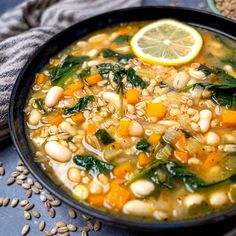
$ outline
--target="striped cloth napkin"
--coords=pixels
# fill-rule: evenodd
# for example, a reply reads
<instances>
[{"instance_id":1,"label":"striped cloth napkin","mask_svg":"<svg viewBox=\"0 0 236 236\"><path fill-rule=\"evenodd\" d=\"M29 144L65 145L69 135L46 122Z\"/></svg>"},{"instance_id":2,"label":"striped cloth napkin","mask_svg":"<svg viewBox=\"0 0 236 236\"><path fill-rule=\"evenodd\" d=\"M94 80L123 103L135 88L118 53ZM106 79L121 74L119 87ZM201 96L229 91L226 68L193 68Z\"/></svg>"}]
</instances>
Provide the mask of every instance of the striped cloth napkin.
<instances>
[{"instance_id":1,"label":"striped cloth napkin","mask_svg":"<svg viewBox=\"0 0 236 236\"><path fill-rule=\"evenodd\" d=\"M85 19L91 16L112 10L122 8L141 5L141 0L27 0L10 11L3 14L0 18L0 141L8 136L8 126L7 122L8 112L8 108L11 91L18 74L29 58L35 51L40 46L51 37L60 31L74 23Z\"/></svg>"}]
</instances>

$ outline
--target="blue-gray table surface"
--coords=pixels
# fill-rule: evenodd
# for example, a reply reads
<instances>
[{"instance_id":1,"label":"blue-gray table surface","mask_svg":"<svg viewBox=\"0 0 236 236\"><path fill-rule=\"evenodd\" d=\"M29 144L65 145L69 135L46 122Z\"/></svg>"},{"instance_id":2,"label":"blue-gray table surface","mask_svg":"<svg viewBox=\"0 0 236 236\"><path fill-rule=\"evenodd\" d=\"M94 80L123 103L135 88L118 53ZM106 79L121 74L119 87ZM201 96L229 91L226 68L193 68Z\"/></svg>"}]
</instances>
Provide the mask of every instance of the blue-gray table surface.
<instances>
[{"instance_id":1,"label":"blue-gray table surface","mask_svg":"<svg viewBox=\"0 0 236 236\"><path fill-rule=\"evenodd\" d=\"M36 219L34 218L30 221L26 221L23 216L23 209L18 206L15 208L9 207L0 207L0 236L6 236L4 235L13 236L20 235L21 229L25 224L29 224L31 228L29 235L42 235L38 229L38 224L40 220L44 219L47 223L46 228L50 229L54 226L57 221L61 220L67 223L72 223L81 226L85 225L85 222L80 215L75 219L70 219L68 215L67 211L69 207L64 204L56 208L56 216L53 220L49 215L38 195L33 195L29 200L35 204L35 210L40 211L41 215L41 219ZM16 184L13 186L7 186L5 183L11 172L13 172L19 160L19 158L12 144L10 139L0 144L0 160L4 165L6 173L3 177L0 177L0 197L7 197L12 198L16 197L20 199L26 199L25 194L26 190ZM172 0L145 0L143 4L146 5L173 5L189 7L194 8L201 8L205 10L209 10L207 6L206 0L201 1L197 0L182 0L176 1ZM117 236L125 236L144 235L144 233L131 232L130 230L117 229L107 225L103 225L101 230L98 232L90 232L89 235L104 236L108 235ZM0 0L0 13L4 12L9 9L22 2L22 0ZM70 235L79 235L79 233L77 232ZM157 235L155 232L149 235Z\"/></svg>"}]
</instances>

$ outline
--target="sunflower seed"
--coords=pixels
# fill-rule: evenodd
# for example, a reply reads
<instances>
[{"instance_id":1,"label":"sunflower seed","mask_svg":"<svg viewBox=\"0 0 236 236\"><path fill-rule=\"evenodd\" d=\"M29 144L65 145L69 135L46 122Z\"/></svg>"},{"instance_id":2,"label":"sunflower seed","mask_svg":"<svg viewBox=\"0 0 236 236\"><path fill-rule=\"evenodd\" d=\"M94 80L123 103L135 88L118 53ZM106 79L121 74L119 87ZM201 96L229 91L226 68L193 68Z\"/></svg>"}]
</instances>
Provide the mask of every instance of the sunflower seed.
<instances>
[{"instance_id":1,"label":"sunflower seed","mask_svg":"<svg viewBox=\"0 0 236 236\"><path fill-rule=\"evenodd\" d=\"M85 231L86 232L90 231L89 227L87 226L82 226L80 227L79 228L80 233L81 232Z\"/></svg>"},{"instance_id":2,"label":"sunflower seed","mask_svg":"<svg viewBox=\"0 0 236 236\"><path fill-rule=\"evenodd\" d=\"M32 203L27 203L29 204L25 205L24 210L27 211L31 210L34 206L34 204Z\"/></svg>"},{"instance_id":3,"label":"sunflower seed","mask_svg":"<svg viewBox=\"0 0 236 236\"><path fill-rule=\"evenodd\" d=\"M22 186L23 188L27 190L30 189L31 186L27 183L23 183Z\"/></svg>"},{"instance_id":4,"label":"sunflower seed","mask_svg":"<svg viewBox=\"0 0 236 236\"><path fill-rule=\"evenodd\" d=\"M3 201L2 205L5 207L9 204L10 200L9 198L4 198Z\"/></svg>"},{"instance_id":5,"label":"sunflower seed","mask_svg":"<svg viewBox=\"0 0 236 236\"><path fill-rule=\"evenodd\" d=\"M29 174L29 170L25 168L23 172L24 175L28 175Z\"/></svg>"},{"instance_id":6,"label":"sunflower seed","mask_svg":"<svg viewBox=\"0 0 236 236\"><path fill-rule=\"evenodd\" d=\"M29 232L30 228L30 226L28 225L24 225L21 232L21 235L24 236Z\"/></svg>"},{"instance_id":7,"label":"sunflower seed","mask_svg":"<svg viewBox=\"0 0 236 236\"><path fill-rule=\"evenodd\" d=\"M99 231L101 227L101 223L100 222L96 220L94 224L94 228L93 226L94 231Z\"/></svg>"},{"instance_id":8,"label":"sunflower seed","mask_svg":"<svg viewBox=\"0 0 236 236\"><path fill-rule=\"evenodd\" d=\"M48 212L49 210L51 207L51 206L50 202L46 201L44 204L45 208L48 209Z\"/></svg>"},{"instance_id":9,"label":"sunflower seed","mask_svg":"<svg viewBox=\"0 0 236 236\"><path fill-rule=\"evenodd\" d=\"M21 174L17 171L13 171L15 172L12 172L10 176L12 177L16 177L20 175Z\"/></svg>"},{"instance_id":10,"label":"sunflower seed","mask_svg":"<svg viewBox=\"0 0 236 236\"><path fill-rule=\"evenodd\" d=\"M55 213L56 213L54 208L50 208L49 213L50 217L53 218L55 217Z\"/></svg>"},{"instance_id":11,"label":"sunflower seed","mask_svg":"<svg viewBox=\"0 0 236 236\"><path fill-rule=\"evenodd\" d=\"M35 210L32 210L32 215L36 218L40 218L40 216L41 216L39 212Z\"/></svg>"},{"instance_id":12,"label":"sunflower seed","mask_svg":"<svg viewBox=\"0 0 236 236\"><path fill-rule=\"evenodd\" d=\"M68 232L68 228L65 226L58 228L57 232L58 230L58 233L63 233Z\"/></svg>"},{"instance_id":13,"label":"sunflower seed","mask_svg":"<svg viewBox=\"0 0 236 236\"><path fill-rule=\"evenodd\" d=\"M20 175L16 177L16 179L23 180L24 180L28 177L26 176L27 175L21 174Z\"/></svg>"},{"instance_id":14,"label":"sunflower seed","mask_svg":"<svg viewBox=\"0 0 236 236\"><path fill-rule=\"evenodd\" d=\"M93 223L89 222L91 221L87 221L87 225L91 231L92 229L93 231L94 227Z\"/></svg>"},{"instance_id":15,"label":"sunflower seed","mask_svg":"<svg viewBox=\"0 0 236 236\"><path fill-rule=\"evenodd\" d=\"M56 226L54 227L53 227L51 231L51 235L53 235L57 234L58 227Z\"/></svg>"},{"instance_id":16,"label":"sunflower seed","mask_svg":"<svg viewBox=\"0 0 236 236\"><path fill-rule=\"evenodd\" d=\"M44 220L43 220L39 223L38 227L40 231L43 231L45 227L46 224Z\"/></svg>"},{"instance_id":17,"label":"sunflower seed","mask_svg":"<svg viewBox=\"0 0 236 236\"><path fill-rule=\"evenodd\" d=\"M69 233L67 232L63 233L62 232L61 236L69 236Z\"/></svg>"},{"instance_id":18,"label":"sunflower seed","mask_svg":"<svg viewBox=\"0 0 236 236\"><path fill-rule=\"evenodd\" d=\"M88 235L86 231L82 231L81 234L81 236L87 236Z\"/></svg>"},{"instance_id":19,"label":"sunflower seed","mask_svg":"<svg viewBox=\"0 0 236 236\"><path fill-rule=\"evenodd\" d=\"M26 169L25 168L24 166L17 166L16 169L17 170L21 172L22 172Z\"/></svg>"},{"instance_id":20,"label":"sunflower seed","mask_svg":"<svg viewBox=\"0 0 236 236\"><path fill-rule=\"evenodd\" d=\"M31 187L32 191L36 194L39 194L40 192L40 191L37 187L33 186L32 185L32 189Z\"/></svg>"},{"instance_id":21,"label":"sunflower seed","mask_svg":"<svg viewBox=\"0 0 236 236\"><path fill-rule=\"evenodd\" d=\"M32 195L32 190L30 188L26 193L27 198L30 198Z\"/></svg>"},{"instance_id":22,"label":"sunflower seed","mask_svg":"<svg viewBox=\"0 0 236 236\"><path fill-rule=\"evenodd\" d=\"M20 159L17 164L17 166L23 166L24 165L22 161Z\"/></svg>"},{"instance_id":23,"label":"sunflower seed","mask_svg":"<svg viewBox=\"0 0 236 236\"><path fill-rule=\"evenodd\" d=\"M73 232L77 231L77 227L75 225L71 224L67 224L67 226L68 230Z\"/></svg>"},{"instance_id":24,"label":"sunflower seed","mask_svg":"<svg viewBox=\"0 0 236 236\"><path fill-rule=\"evenodd\" d=\"M24 217L26 220L30 220L31 219L31 215L28 211L24 211Z\"/></svg>"},{"instance_id":25,"label":"sunflower seed","mask_svg":"<svg viewBox=\"0 0 236 236\"><path fill-rule=\"evenodd\" d=\"M44 202L47 200L46 196L42 194L40 196L41 201Z\"/></svg>"},{"instance_id":26,"label":"sunflower seed","mask_svg":"<svg viewBox=\"0 0 236 236\"><path fill-rule=\"evenodd\" d=\"M47 194L45 195L46 197L49 201L53 201L54 199L54 198L51 194Z\"/></svg>"},{"instance_id":27,"label":"sunflower seed","mask_svg":"<svg viewBox=\"0 0 236 236\"><path fill-rule=\"evenodd\" d=\"M19 204L21 207L27 206L26 205L30 202L28 200L21 200Z\"/></svg>"},{"instance_id":28,"label":"sunflower seed","mask_svg":"<svg viewBox=\"0 0 236 236\"><path fill-rule=\"evenodd\" d=\"M10 207L14 207L12 208L16 207L19 201L19 199L17 198L13 198L10 205L12 206Z\"/></svg>"},{"instance_id":29,"label":"sunflower seed","mask_svg":"<svg viewBox=\"0 0 236 236\"><path fill-rule=\"evenodd\" d=\"M13 177L9 177L6 182L7 185L10 185L14 183L15 182L15 178Z\"/></svg>"},{"instance_id":30,"label":"sunflower seed","mask_svg":"<svg viewBox=\"0 0 236 236\"><path fill-rule=\"evenodd\" d=\"M75 219L77 215L74 209L70 208L68 210L68 214L70 218Z\"/></svg>"},{"instance_id":31,"label":"sunflower seed","mask_svg":"<svg viewBox=\"0 0 236 236\"><path fill-rule=\"evenodd\" d=\"M44 235L47 236L51 236L51 235L50 231L46 230L44 230Z\"/></svg>"},{"instance_id":32,"label":"sunflower seed","mask_svg":"<svg viewBox=\"0 0 236 236\"><path fill-rule=\"evenodd\" d=\"M54 200L49 203L53 206L57 206L61 205L61 201L57 199Z\"/></svg>"},{"instance_id":33,"label":"sunflower seed","mask_svg":"<svg viewBox=\"0 0 236 236\"><path fill-rule=\"evenodd\" d=\"M18 185L22 185L24 183L23 180L17 179L16 182Z\"/></svg>"},{"instance_id":34,"label":"sunflower seed","mask_svg":"<svg viewBox=\"0 0 236 236\"><path fill-rule=\"evenodd\" d=\"M34 183L35 187L37 187L39 189L43 189L42 185L38 182L37 181Z\"/></svg>"},{"instance_id":35,"label":"sunflower seed","mask_svg":"<svg viewBox=\"0 0 236 236\"><path fill-rule=\"evenodd\" d=\"M56 224L57 227L63 227L67 225L63 222L62 221L58 221Z\"/></svg>"},{"instance_id":36,"label":"sunflower seed","mask_svg":"<svg viewBox=\"0 0 236 236\"><path fill-rule=\"evenodd\" d=\"M0 208L3 204L3 202L4 198L2 196L0 199Z\"/></svg>"},{"instance_id":37,"label":"sunflower seed","mask_svg":"<svg viewBox=\"0 0 236 236\"><path fill-rule=\"evenodd\" d=\"M29 179L28 177L27 182L29 185L33 185L34 183L34 182L30 177Z\"/></svg>"},{"instance_id":38,"label":"sunflower seed","mask_svg":"<svg viewBox=\"0 0 236 236\"><path fill-rule=\"evenodd\" d=\"M83 214L80 216L83 216L81 217L87 221L91 219L91 217L87 215Z\"/></svg>"},{"instance_id":39,"label":"sunflower seed","mask_svg":"<svg viewBox=\"0 0 236 236\"><path fill-rule=\"evenodd\" d=\"M5 174L5 170L3 166L1 166L0 169L0 176L3 176Z\"/></svg>"}]
</instances>

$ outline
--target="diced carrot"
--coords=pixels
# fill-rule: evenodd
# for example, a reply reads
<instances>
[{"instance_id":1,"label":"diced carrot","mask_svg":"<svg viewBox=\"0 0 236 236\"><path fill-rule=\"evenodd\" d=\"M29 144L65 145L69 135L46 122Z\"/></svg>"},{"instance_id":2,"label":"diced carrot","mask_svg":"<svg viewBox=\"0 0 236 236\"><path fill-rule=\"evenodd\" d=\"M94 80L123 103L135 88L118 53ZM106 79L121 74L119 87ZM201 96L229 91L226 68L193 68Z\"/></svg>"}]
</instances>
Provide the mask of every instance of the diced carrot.
<instances>
[{"instance_id":1,"label":"diced carrot","mask_svg":"<svg viewBox=\"0 0 236 236\"><path fill-rule=\"evenodd\" d=\"M46 83L44 82L46 82L48 78L45 74L41 73L39 74L37 74L36 81L37 86L38 85L42 85Z\"/></svg>"},{"instance_id":2,"label":"diced carrot","mask_svg":"<svg viewBox=\"0 0 236 236\"><path fill-rule=\"evenodd\" d=\"M146 116L149 117L156 117L160 119L164 117L166 113L166 109L167 110L165 106L161 103L151 103L149 104L148 105L146 111Z\"/></svg>"},{"instance_id":3,"label":"diced carrot","mask_svg":"<svg viewBox=\"0 0 236 236\"><path fill-rule=\"evenodd\" d=\"M50 123L50 124L58 126L63 120L63 119L61 115L57 115L49 119L48 123Z\"/></svg>"},{"instance_id":4,"label":"diced carrot","mask_svg":"<svg viewBox=\"0 0 236 236\"><path fill-rule=\"evenodd\" d=\"M121 45L114 43L112 43L110 47L110 49L114 50L121 47L119 46Z\"/></svg>"},{"instance_id":5,"label":"diced carrot","mask_svg":"<svg viewBox=\"0 0 236 236\"><path fill-rule=\"evenodd\" d=\"M118 29L118 33L122 35L126 35L129 34L130 30L130 27L126 26L127 27L122 27Z\"/></svg>"},{"instance_id":6,"label":"diced carrot","mask_svg":"<svg viewBox=\"0 0 236 236\"><path fill-rule=\"evenodd\" d=\"M90 43L92 47L93 48L97 49L101 49L103 47L104 43L103 41L92 41L94 42L90 42Z\"/></svg>"},{"instance_id":7,"label":"diced carrot","mask_svg":"<svg viewBox=\"0 0 236 236\"><path fill-rule=\"evenodd\" d=\"M97 129L97 127L95 123L91 123L87 125L86 132L88 135L94 135Z\"/></svg>"},{"instance_id":8,"label":"diced carrot","mask_svg":"<svg viewBox=\"0 0 236 236\"><path fill-rule=\"evenodd\" d=\"M95 74L93 75L92 75L86 78L86 80L89 85L93 85L98 83L98 82L102 81L102 76L99 74Z\"/></svg>"},{"instance_id":9,"label":"diced carrot","mask_svg":"<svg viewBox=\"0 0 236 236\"><path fill-rule=\"evenodd\" d=\"M118 210L122 209L123 205L132 197L131 193L122 185L121 185L114 181L114 182L111 183L111 187L108 193L105 197L105 202L113 208L117 210Z\"/></svg>"},{"instance_id":10,"label":"diced carrot","mask_svg":"<svg viewBox=\"0 0 236 236\"><path fill-rule=\"evenodd\" d=\"M202 165L202 169L206 171L210 169L212 167L218 163L219 159L219 157L217 153L215 152L213 152L209 154L206 158Z\"/></svg>"},{"instance_id":11,"label":"diced carrot","mask_svg":"<svg viewBox=\"0 0 236 236\"><path fill-rule=\"evenodd\" d=\"M149 144L150 143L152 145L157 145L160 140L161 136L159 134L155 133L154 133L150 135L147 140Z\"/></svg>"},{"instance_id":12,"label":"diced carrot","mask_svg":"<svg viewBox=\"0 0 236 236\"><path fill-rule=\"evenodd\" d=\"M124 137L129 136L129 127L131 122L129 121L120 121L119 126L117 130L117 135L120 137Z\"/></svg>"},{"instance_id":13,"label":"diced carrot","mask_svg":"<svg viewBox=\"0 0 236 236\"><path fill-rule=\"evenodd\" d=\"M68 85L66 90L63 92L63 96L66 96L75 97L74 92L75 92L83 88L84 86L83 82L82 81L78 81L78 82Z\"/></svg>"},{"instance_id":14,"label":"diced carrot","mask_svg":"<svg viewBox=\"0 0 236 236\"><path fill-rule=\"evenodd\" d=\"M222 117L222 121L224 126L236 126L236 111L230 110L224 110L223 113Z\"/></svg>"},{"instance_id":15,"label":"diced carrot","mask_svg":"<svg viewBox=\"0 0 236 236\"><path fill-rule=\"evenodd\" d=\"M212 41L212 36L209 34L204 34L203 36L204 42L207 42L208 43Z\"/></svg>"},{"instance_id":16,"label":"diced carrot","mask_svg":"<svg viewBox=\"0 0 236 236\"><path fill-rule=\"evenodd\" d=\"M153 159L149 157L145 152L141 152L140 154L139 152L138 159L138 164L143 167L144 166L148 165L152 160Z\"/></svg>"},{"instance_id":17,"label":"diced carrot","mask_svg":"<svg viewBox=\"0 0 236 236\"><path fill-rule=\"evenodd\" d=\"M124 162L116 167L115 168L113 172L114 176L118 179L124 179L126 175L132 173L134 170L134 168L132 164L128 161Z\"/></svg>"},{"instance_id":18,"label":"diced carrot","mask_svg":"<svg viewBox=\"0 0 236 236\"><path fill-rule=\"evenodd\" d=\"M139 91L134 89L131 89L127 91L125 97L126 95L126 99L129 104L135 104L139 102Z\"/></svg>"},{"instance_id":19,"label":"diced carrot","mask_svg":"<svg viewBox=\"0 0 236 236\"><path fill-rule=\"evenodd\" d=\"M178 150L175 150L174 153L175 158L180 161L180 162L185 163L188 161L188 157L189 157L187 152Z\"/></svg>"},{"instance_id":20,"label":"diced carrot","mask_svg":"<svg viewBox=\"0 0 236 236\"><path fill-rule=\"evenodd\" d=\"M84 121L84 117L82 113L80 112L79 112L76 114L71 116L71 118L75 123L79 124L83 122Z\"/></svg>"},{"instance_id":21,"label":"diced carrot","mask_svg":"<svg viewBox=\"0 0 236 236\"><path fill-rule=\"evenodd\" d=\"M102 195L91 195L89 196L88 201L91 206L98 207L103 207L104 203L104 200L105 196L101 194Z\"/></svg>"},{"instance_id":22,"label":"diced carrot","mask_svg":"<svg viewBox=\"0 0 236 236\"><path fill-rule=\"evenodd\" d=\"M53 58L55 59L51 59L50 64L54 66L58 66L60 62L60 59L58 58Z\"/></svg>"},{"instance_id":23,"label":"diced carrot","mask_svg":"<svg viewBox=\"0 0 236 236\"><path fill-rule=\"evenodd\" d=\"M181 132L180 133L173 142L174 146L179 150L181 151L185 151L185 149L187 142L185 135Z\"/></svg>"}]
</instances>

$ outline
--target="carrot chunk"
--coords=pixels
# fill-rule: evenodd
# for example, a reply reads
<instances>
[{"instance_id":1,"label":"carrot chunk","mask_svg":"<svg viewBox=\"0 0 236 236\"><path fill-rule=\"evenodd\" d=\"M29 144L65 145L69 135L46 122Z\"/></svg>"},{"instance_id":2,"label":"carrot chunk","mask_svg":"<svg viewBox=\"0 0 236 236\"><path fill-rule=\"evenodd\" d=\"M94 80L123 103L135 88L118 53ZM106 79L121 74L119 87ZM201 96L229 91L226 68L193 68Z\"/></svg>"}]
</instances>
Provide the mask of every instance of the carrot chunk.
<instances>
[{"instance_id":1,"label":"carrot chunk","mask_svg":"<svg viewBox=\"0 0 236 236\"><path fill-rule=\"evenodd\" d=\"M216 152L212 152L212 153L208 155L202 165L202 169L206 171L210 169L212 167L218 163L219 159L219 157L217 153Z\"/></svg>"},{"instance_id":2,"label":"carrot chunk","mask_svg":"<svg viewBox=\"0 0 236 236\"><path fill-rule=\"evenodd\" d=\"M187 140L185 136L181 131L180 133L173 142L174 145L178 150L185 151L186 143L187 145Z\"/></svg>"},{"instance_id":3,"label":"carrot chunk","mask_svg":"<svg viewBox=\"0 0 236 236\"><path fill-rule=\"evenodd\" d=\"M105 197L105 202L109 204L109 205L115 209L119 210L122 209L123 205L132 197L131 193L122 185L119 184L115 182L114 181L111 185L111 187L108 193Z\"/></svg>"},{"instance_id":4,"label":"carrot chunk","mask_svg":"<svg viewBox=\"0 0 236 236\"><path fill-rule=\"evenodd\" d=\"M37 86L38 85L42 85L46 83L44 82L46 82L48 78L45 74L41 73L39 74L37 74L36 81Z\"/></svg>"},{"instance_id":5,"label":"carrot chunk","mask_svg":"<svg viewBox=\"0 0 236 236\"><path fill-rule=\"evenodd\" d=\"M52 125L54 125L58 126L63 120L62 116L61 115L57 115L49 119L48 123Z\"/></svg>"},{"instance_id":6,"label":"carrot chunk","mask_svg":"<svg viewBox=\"0 0 236 236\"><path fill-rule=\"evenodd\" d=\"M88 199L89 204L95 207L103 207L104 203L104 198L106 197L102 194L103 195L90 195Z\"/></svg>"},{"instance_id":7,"label":"carrot chunk","mask_svg":"<svg viewBox=\"0 0 236 236\"><path fill-rule=\"evenodd\" d=\"M129 131L130 121L120 121L120 124L117 130L117 135L120 137L125 137L129 136Z\"/></svg>"},{"instance_id":8,"label":"carrot chunk","mask_svg":"<svg viewBox=\"0 0 236 236\"><path fill-rule=\"evenodd\" d=\"M147 140L149 144L150 143L152 145L157 145L160 140L161 136L159 134L155 133L154 133L152 134L151 134Z\"/></svg>"},{"instance_id":9,"label":"carrot chunk","mask_svg":"<svg viewBox=\"0 0 236 236\"><path fill-rule=\"evenodd\" d=\"M94 135L97 129L97 127L95 123L90 123L92 124L88 124L86 129L86 133L89 135Z\"/></svg>"},{"instance_id":10,"label":"carrot chunk","mask_svg":"<svg viewBox=\"0 0 236 236\"><path fill-rule=\"evenodd\" d=\"M157 117L159 119L163 118L165 116L167 108L166 110L166 107L161 103L151 103L149 104L148 105L146 111L146 116L149 117Z\"/></svg>"},{"instance_id":11,"label":"carrot chunk","mask_svg":"<svg viewBox=\"0 0 236 236\"><path fill-rule=\"evenodd\" d=\"M125 179L125 176L128 174L132 173L134 170L134 168L132 164L128 161L126 162L125 162L116 167L115 168L113 172L114 176L118 179Z\"/></svg>"},{"instance_id":12,"label":"carrot chunk","mask_svg":"<svg viewBox=\"0 0 236 236\"><path fill-rule=\"evenodd\" d=\"M144 166L148 165L152 160L153 159L149 157L145 152L141 152L140 154L139 152L138 159L138 164L143 167Z\"/></svg>"},{"instance_id":13,"label":"carrot chunk","mask_svg":"<svg viewBox=\"0 0 236 236\"><path fill-rule=\"evenodd\" d=\"M84 121L84 117L82 113L80 112L78 112L78 113L72 116L71 115L71 119L74 120L72 121L78 124L82 123Z\"/></svg>"},{"instance_id":14,"label":"carrot chunk","mask_svg":"<svg viewBox=\"0 0 236 236\"><path fill-rule=\"evenodd\" d=\"M74 97L74 92L75 92L83 88L84 86L83 82L82 81L78 81L78 82L68 85L66 90L63 92L63 96L67 96Z\"/></svg>"},{"instance_id":15,"label":"carrot chunk","mask_svg":"<svg viewBox=\"0 0 236 236\"><path fill-rule=\"evenodd\" d=\"M187 152L182 151L178 150L175 150L174 153L175 158L180 161L180 162L185 163L187 162L189 157Z\"/></svg>"},{"instance_id":16,"label":"carrot chunk","mask_svg":"<svg viewBox=\"0 0 236 236\"><path fill-rule=\"evenodd\" d=\"M93 75L92 75L86 78L86 80L89 85L93 85L98 83L98 82L102 81L102 76L99 74L95 74Z\"/></svg>"},{"instance_id":17,"label":"carrot chunk","mask_svg":"<svg viewBox=\"0 0 236 236\"><path fill-rule=\"evenodd\" d=\"M139 91L134 89L131 89L127 91L125 97L126 95L126 99L129 104L135 104L139 102Z\"/></svg>"},{"instance_id":18,"label":"carrot chunk","mask_svg":"<svg viewBox=\"0 0 236 236\"><path fill-rule=\"evenodd\" d=\"M236 126L236 111L230 110L224 110L223 113L222 117L222 121L224 126Z\"/></svg>"}]
</instances>

